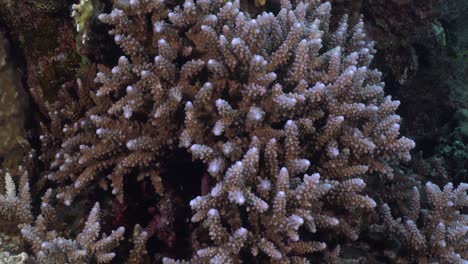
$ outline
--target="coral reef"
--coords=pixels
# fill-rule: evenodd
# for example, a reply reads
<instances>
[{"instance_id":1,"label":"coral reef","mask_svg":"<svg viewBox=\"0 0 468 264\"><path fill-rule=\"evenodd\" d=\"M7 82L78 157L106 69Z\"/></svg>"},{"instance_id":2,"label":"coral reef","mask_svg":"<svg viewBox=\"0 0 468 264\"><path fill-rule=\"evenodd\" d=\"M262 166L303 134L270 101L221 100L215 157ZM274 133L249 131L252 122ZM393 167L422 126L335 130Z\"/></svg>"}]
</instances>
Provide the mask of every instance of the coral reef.
<instances>
[{"instance_id":1,"label":"coral reef","mask_svg":"<svg viewBox=\"0 0 468 264\"><path fill-rule=\"evenodd\" d=\"M247 13L239 12L239 2L186 2L183 9L176 8L172 11L157 1L136 1L130 3L126 11L118 9L98 18L115 27L110 32L129 58L122 56L113 69L102 68L94 81L102 84L88 99L85 85L78 85L78 101L72 101L70 95L52 105L45 104L53 125L40 137L45 151L41 161L51 163L48 179L61 184L57 196L68 204L97 180L105 189L108 181L98 178L101 172L110 171L110 188L120 202L124 201L124 175L136 174L139 180L149 177L156 192L163 196L163 182L158 172L162 169L163 155L178 146L187 148L194 158L205 162L213 187L210 193L192 200L193 222L206 221L216 249L203 249L200 258L229 259L237 256L248 236L252 254L257 255L259 251L277 261L288 261L325 248L325 243L300 241L298 231L304 223L313 234L317 228L334 228L352 239L356 239L359 231L345 220L359 221L361 209L372 209L376 204L370 197L357 194L365 189L364 177L377 172L393 177L388 161L409 160L409 150L415 146L412 141L399 135L399 117L393 113L400 103L384 96L379 72L368 68L373 57L373 43L366 43L362 20L349 31L346 15L333 33L329 24L331 7L329 3L282 3L282 9L277 16L265 13L252 20ZM153 27L149 35L145 16L151 14ZM245 212L249 220L247 229L241 225ZM174 122L183 109L185 122ZM347 212L333 212L333 207L343 207ZM223 231L222 223L230 222L229 230ZM311 176L302 176L306 171L317 172ZM225 240L230 231L232 238Z\"/></svg>"},{"instance_id":2,"label":"coral reef","mask_svg":"<svg viewBox=\"0 0 468 264\"><path fill-rule=\"evenodd\" d=\"M393 261L399 263L465 263L468 256L466 235L468 231L467 225L468 221L468 215L461 213L467 207L467 195L468 185L464 183L459 185L455 190L452 183L448 183L442 190L436 185L428 181L425 186L425 192L426 202L422 201L418 190L415 186L412 191L411 199L408 203L409 210L409 214L402 218L394 219L391 214L389 206L385 204L381 207L383 222L386 230L390 231L390 234L397 237L402 243L401 247L398 252L389 255L393 257ZM403 258L406 262L402 262Z\"/></svg>"},{"instance_id":3,"label":"coral reef","mask_svg":"<svg viewBox=\"0 0 468 264\"><path fill-rule=\"evenodd\" d=\"M50 264L73 263L89 263L96 261L99 263L110 263L115 256L115 253L111 251L120 244L118 242L124 238L125 228L121 227L113 231L108 235L102 234L100 240L99 237L101 232L100 217L100 204L96 202L88 216L82 231L77 234L75 239L68 239L58 234L58 224L63 213L58 213L54 200L54 190L48 189L42 197L40 205L40 214L34 218L32 211L32 200L30 191L28 171L21 167L19 169L22 173L19 185L15 183L10 173L5 173L5 193L0 196L0 216L4 219L17 223L24 240L30 245L38 263ZM146 233L138 226L136 226L133 239L135 246L131 252L129 259L130 263L140 263L145 251ZM17 186L22 186L18 191Z\"/></svg>"},{"instance_id":4,"label":"coral reef","mask_svg":"<svg viewBox=\"0 0 468 264\"><path fill-rule=\"evenodd\" d=\"M376 50L365 29L363 17L356 14L333 16L330 2L317 0L297 1L282 0L278 3L252 2L262 9L277 4L277 11L259 13L241 1L206 0L177 2L157 0L116 1L112 10L97 17L107 28L121 54L108 53L102 57L112 58L96 64L81 51L91 48L96 13L107 5L95 1L82 1L72 9L79 36L74 36L71 24L62 25L62 36L53 39L54 52L34 51L24 42L28 69L27 87L38 109L39 133L37 143L32 131L30 152L18 172L5 171L5 193L0 194L0 218L10 224L3 226L20 233L33 260L42 263L143 263L149 260L167 263L344 263L374 262L379 259L401 263L462 263L468 256L466 246L466 184L452 178L454 171L463 179L463 171L454 165L447 171L445 159L435 158L429 165L422 156L406 166L413 166L414 171L397 165L411 160L410 151L416 146L412 140L400 135L401 118L396 112L401 102L385 95L381 72L372 65ZM8 4L8 22L22 41L31 37L31 27L18 29L35 10L21 1ZM398 242L398 247L370 245L375 236ZM51 0L31 1L35 8L45 2L48 12L60 12L62 6L50 8ZM447 159L465 148L461 142L443 153ZM46 13L33 24L42 25L59 19ZM428 3L421 6L422 13L411 13L420 19L430 15ZM433 26L441 43L446 43L445 31ZM10 10L26 9L16 18L12 18ZM394 1L392 5L396 11L407 4ZM351 9L360 9L365 3L356 0ZM429 178L438 184L428 182L423 190L417 187ZM133 236L124 232L133 228Z\"/></svg>"}]
</instances>

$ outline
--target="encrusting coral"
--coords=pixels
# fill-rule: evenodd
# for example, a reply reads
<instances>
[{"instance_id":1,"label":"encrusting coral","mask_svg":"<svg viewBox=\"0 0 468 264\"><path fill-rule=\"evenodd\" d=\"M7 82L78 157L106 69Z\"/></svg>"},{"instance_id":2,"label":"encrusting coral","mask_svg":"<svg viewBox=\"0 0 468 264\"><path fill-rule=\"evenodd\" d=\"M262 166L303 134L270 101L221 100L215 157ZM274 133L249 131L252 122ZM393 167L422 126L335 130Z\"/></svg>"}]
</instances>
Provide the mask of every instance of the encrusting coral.
<instances>
[{"instance_id":1,"label":"encrusting coral","mask_svg":"<svg viewBox=\"0 0 468 264\"><path fill-rule=\"evenodd\" d=\"M200 193L189 204L193 212L192 248L194 253L190 263L239 263L254 256L260 263L307 263L324 256L316 253L326 251L331 258L338 259L341 241L355 241L359 238L360 225L377 204L366 189L366 182L379 174L389 179L394 176L390 163L409 160L414 141L400 136L400 118L395 112L400 103L385 95L380 71L370 68L374 53L373 43L367 40L362 19L350 26L346 15L334 26L330 25L331 3L317 0L297 1L282 0L279 13L263 13L254 18L241 10L239 1L227 2L220 0L186 0L181 7L158 0L131 0L126 4L98 17L111 27L110 33L124 53L112 69L100 65L93 84L79 78L75 90L64 87L55 103L44 102L36 90L35 97L48 120L42 126L40 159L46 168L44 175L57 186L56 190L47 191L44 200L56 198L68 206L95 187L110 189L119 203L124 203L129 192L128 178L151 182L155 192L160 196L167 195L164 158L179 149L184 149L205 165L207 179ZM73 240L65 239L43 227L52 217L52 206L45 206L33 225L28 199L16 199L25 207L18 211L23 234L38 257L50 253L59 258L96 259L104 264L114 257L111 251L124 236L120 228L99 241L99 204L94 205L82 232ZM142 262L149 233L137 225L134 232L134 249L130 252L129 263ZM164 263L184 262L166 257ZM387 225L392 230L398 225Z\"/></svg>"}]
</instances>

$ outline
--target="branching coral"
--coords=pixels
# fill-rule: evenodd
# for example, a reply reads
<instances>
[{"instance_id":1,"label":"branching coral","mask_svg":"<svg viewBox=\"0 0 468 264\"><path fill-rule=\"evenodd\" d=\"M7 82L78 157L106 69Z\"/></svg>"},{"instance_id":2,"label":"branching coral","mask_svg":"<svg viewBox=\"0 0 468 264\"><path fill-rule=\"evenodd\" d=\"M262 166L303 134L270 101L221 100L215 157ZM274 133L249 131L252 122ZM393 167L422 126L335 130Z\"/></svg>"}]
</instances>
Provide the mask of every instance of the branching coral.
<instances>
[{"instance_id":1,"label":"branching coral","mask_svg":"<svg viewBox=\"0 0 468 264\"><path fill-rule=\"evenodd\" d=\"M468 185L464 183L460 184L455 190L452 183L448 183L442 190L435 184L428 182L425 186L426 201L422 201L418 190L415 186L412 195L408 205L410 209L408 215L403 218L393 219L389 206L385 203L381 209L383 221L386 230L390 231L392 235L402 242L404 247L401 252L397 252L396 258L406 259L410 262L425 263L431 263L435 262L446 263L465 263L468 255L467 231L468 215L464 214L464 210L468 204L468 199L467 195Z\"/></svg>"},{"instance_id":2,"label":"branching coral","mask_svg":"<svg viewBox=\"0 0 468 264\"><path fill-rule=\"evenodd\" d=\"M113 231L108 235L103 234L99 240L101 228L100 221L100 208L99 203L95 204L90 213L81 232L76 235L76 239L68 239L61 236L58 232L57 224L60 216L53 204L53 193L52 189L47 190L42 199L40 206L41 213L34 220L28 180L28 172L22 168L19 169L23 172L20 183L21 188L17 195L16 185L13 180L11 174L5 173L5 182L6 190L5 194L0 195L0 216L4 219L19 223L19 227L24 240L30 245L38 263L56 264L69 263L89 263L93 262L104 263L110 263L115 256L115 253L111 251L119 246L119 242L124 238L125 228L121 227ZM130 263L141 263L142 258L145 254L145 243L147 238L147 234L141 230L140 226L135 226L134 241L135 246L131 252L129 259Z\"/></svg>"},{"instance_id":3,"label":"branching coral","mask_svg":"<svg viewBox=\"0 0 468 264\"><path fill-rule=\"evenodd\" d=\"M264 13L254 19L239 10L239 2L186 1L182 7L168 8L160 1L131 1L127 11L116 9L109 14L99 16L102 21L114 27L110 32L126 54L112 70L98 73L96 81L103 84L96 92L97 99L110 101L104 113L88 115L97 130L98 143L88 149L98 152L90 158L85 145L76 158L85 167L100 157L120 152L125 153L124 162L115 168L111 176L115 192L121 194L121 177L133 167L149 167L161 150L176 145L187 148L194 158L202 160L213 177L212 193L194 199L190 204L195 212L192 222L205 221L209 229L215 248L199 249L198 258L221 262L233 260L245 245L249 243L253 256L261 252L276 261L294 261L304 254L325 249L325 243L300 241L298 231L304 223L313 232L318 227L334 227L355 240L358 234L338 212L323 213L326 209L338 206L357 214L355 208L372 208L376 204L371 198L357 194L365 189L364 177L374 172L393 175L387 161L409 159L409 150L415 146L412 141L399 135L399 117L393 113L400 103L384 96L379 72L369 68L374 53L373 44L366 41L362 20L349 31L347 16L343 17L335 31L330 30L330 4L313 1L294 4L284 0L279 14ZM142 128L132 136L132 129L120 130L123 125ZM151 33L146 25L147 14L151 16L153 27ZM183 107L185 123L176 123ZM302 177L308 171L321 173ZM90 181L88 176L78 183Z\"/></svg>"},{"instance_id":4,"label":"branching coral","mask_svg":"<svg viewBox=\"0 0 468 264\"><path fill-rule=\"evenodd\" d=\"M113 28L109 31L125 54L112 69L101 67L94 80L100 87L79 83L76 92L64 89L58 102L40 104L52 122L43 126L41 159L48 168L47 178L59 185L57 197L69 205L79 195L98 183L106 190L110 186L117 199L123 203L125 193L124 178L136 176L138 180L150 179L157 193L164 195L165 178L161 176L164 157L178 148L185 148L195 160L202 160L210 177L208 181L211 191L195 198L189 203L194 212L192 222L202 222L198 229L208 229L211 240L195 245L193 263L238 263L240 256L254 256L264 263L308 263L310 254L338 244L332 239L319 235L321 231L331 231L353 240L358 239L361 216L377 205L366 193L366 179L376 173L393 177L389 162L410 159L409 150L415 146L413 141L399 135L400 117L394 113L400 103L384 95L380 71L369 68L374 55L373 43L367 41L362 19L354 26L348 25L348 17L344 16L335 28L330 25L331 5L320 1L281 1L281 9L278 14L264 13L254 18L240 10L239 1L230 2L201 0L196 2L186 0L183 6L173 6L162 1L131 0L125 10L115 9L109 14L100 14L99 19Z\"/></svg>"},{"instance_id":5,"label":"branching coral","mask_svg":"<svg viewBox=\"0 0 468 264\"><path fill-rule=\"evenodd\" d=\"M163 188L159 174L159 166L157 157L164 154L161 145L167 145L165 141L170 140L172 123L167 120L166 125L127 119L123 116L117 116L109 115L112 102L111 97L97 96L93 93L89 96L91 86L82 85L81 79L77 81L77 92L64 89L59 97L62 99L51 104L44 102L43 106L51 120L50 125L42 127L44 132L41 139L44 151L41 160L49 165L50 172L47 176L49 180L61 183L59 190L58 197L68 204L81 192L87 189L93 181L98 181L102 187L108 188L107 182L98 176L107 176L111 181L112 191L122 203L123 199L123 176L131 173L134 168L139 168L138 175L139 179L150 178L157 192L162 194ZM129 62L126 58L122 57L113 71L121 71L118 75L119 77L107 85L113 87L131 77L131 70ZM102 72L97 79L103 76ZM139 101L143 103L143 97Z\"/></svg>"},{"instance_id":6,"label":"branching coral","mask_svg":"<svg viewBox=\"0 0 468 264\"><path fill-rule=\"evenodd\" d=\"M116 8L110 15L100 15L101 20L116 27L111 32L128 57L121 57L117 66L110 70L104 69L98 73L95 81L103 84L92 97L95 105L84 113L80 106L91 101L61 103L48 109L50 118L66 120L68 124L57 124L55 135L66 139L53 158L49 179L60 182L70 179L75 183L66 187L62 193L63 199L69 202L103 171L112 170L109 176L115 194L122 200L122 177L137 167L141 177L149 176L160 191L157 157L177 145L189 148L193 155L209 164L209 173L218 177L249 148L249 137L257 136L263 144L272 138L283 139L285 131L284 125L287 120L293 120L297 127L299 140L308 139L308 143L286 156L288 168L295 175L307 162L298 158L299 152L308 153L312 168L328 178L349 177L375 171L392 174L385 161L394 158L409 159L408 151L414 145L411 140L399 137L399 117L393 113L399 103L383 96L383 83L379 82L380 72L368 69L373 56L372 43L366 43L362 20L349 33L346 15L335 32L329 32L330 3L300 3L294 7L286 2L277 16L265 13L254 19L238 10L238 3L206 2L196 3L186 2L184 10L176 7L173 13L159 1L133 1L126 13ZM145 14L151 14L154 26L152 33L147 33ZM185 124L177 122L182 106L185 110ZM78 89L85 98L89 88ZM43 142L49 141L48 135L43 135Z\"/></svg>"},{"instance_id":7,"label":"branching coral","mask_svg":"<svg viewBox=\"0 0 468 264\"><path fill-rule=\"evenodd\" d=\"M208 195L194 199L190 205L197 212L191 219L195 222L205 219L205 223L208 227L210 236L216 246L200 250L196 253L201 258L200 263L212 262L219 263L234 261L237 257L240 246L236 247L230 246L229 230L237 230L233 236L238 235L241 229L245 237L240 245L249 247L252 255L257 256L267 255L272 263L279 263L303 261L308 261L300 256L325 249L326 244L319 241L306 241L299 235L300 227L304 226L311 233L316 233L317 229L329 229L333 228L346 234L352 239L356 239L358 230L354 230L345 219L355 217L359 218L360 208L372 209L376 204L372 199L358 194L365 186L363 180L358 178L346 180L341 182L332 180L321 180L318 173L292 178L286 167L278 168L279 163L276 139L271 139L265 149L264 157L260 159L257 147L252 147L241 161L237 162L229 168L224 179L214 187ZM333 211L332 206L340 207L354 213L346 216ZM266 160L265 168L260 169L258 160ZM224 227L222 223L228 223L229 229ZM246 224L250 228L247 230L241 226ZM247 214L247 219L242 215Z\"/></svg>"},{"instance_id":8,"label":"branching coral","mask_svg":"<svg viewBox=\"0 0 468 264\"><path fill-rule=\"evenodd\" d=\"M99 218L100 210L97 202L89 214L84 229L77 235L76 240L66 239L57 235L55 230L49 231L53 220L53 215L47 215L53 213L53 209L49 204L49 194L46 194L41 205L42 214L37 217L34 225L27 224L21 225L21 232L25 240L30 243L39 263L89 263L94 260L100 263L109 263L116 256L111 250L118 246L123 237L125 230L123 227L114 231L108 236L104 235L98 240L100 229Z\"/></svg>"}]
</instances>

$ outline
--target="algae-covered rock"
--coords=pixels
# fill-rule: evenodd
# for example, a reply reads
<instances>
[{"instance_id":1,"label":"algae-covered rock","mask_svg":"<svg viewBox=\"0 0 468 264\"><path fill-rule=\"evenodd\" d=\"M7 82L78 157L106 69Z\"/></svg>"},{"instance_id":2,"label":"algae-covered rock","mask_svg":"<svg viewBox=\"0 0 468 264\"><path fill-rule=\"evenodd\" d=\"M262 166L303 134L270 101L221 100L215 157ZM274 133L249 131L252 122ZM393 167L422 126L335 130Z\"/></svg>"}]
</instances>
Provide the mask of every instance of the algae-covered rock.
<instances>
[{"instance_id":1,"label":"algae-covered rock","mask_svg":"<svg viewBox=\"0 0 468 264\"><path fill-rule=\"evenodd\" d=\"M25 128L24 130L25 115L26 95L22 87L20 77L10 62L8 55L8 45L6 40L3 35L0 35L0 160L6 167L17 166L17 161L21 159L22 154L19 142L25 137Z\"/></svg>"}]
</instances>

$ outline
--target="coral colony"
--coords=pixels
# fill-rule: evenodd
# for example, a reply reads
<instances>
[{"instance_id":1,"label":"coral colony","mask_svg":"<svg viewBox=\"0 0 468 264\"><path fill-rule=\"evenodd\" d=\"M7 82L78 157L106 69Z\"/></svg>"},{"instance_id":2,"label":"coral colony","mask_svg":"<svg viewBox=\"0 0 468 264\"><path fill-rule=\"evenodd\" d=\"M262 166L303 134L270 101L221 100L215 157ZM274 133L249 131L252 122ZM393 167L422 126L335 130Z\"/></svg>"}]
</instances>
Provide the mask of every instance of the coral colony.
<instances>
[{"instance_id":1,"label":"coral colony","mask_svg":"<svg viewBox=\"0 0 468 264\"><path fill-rule=\"evenodd\" d=\"M39 195L30 189L27 166L20 169L21 179L16 184L9 172L5 174L6 192L0 196L0 216L17 223L21 234L39 263L124 263L143 263L148 252L161 254L162 263L291 263L337 263L359 261L356 257L347 258L340 250L344 245L359 241L363 223L382 230L389 240L398 240L406 250L394 250L393 258L401 263L465 263L468 256L466 235L468 219L463 210L467 205L467 184L447 185L442 189L429 181L424 188L409 187L408 213L403 218L393 219L391 205L376 190L370 190L369 183L388 182L396 177L391 165L410 160L409 152L416 145L413 141L400 135L400 117L395 112L400 103L385 95L380 72L370 66L376 50L366 36L362 19L352 25L346 16L331 24L331 3L318 0L295 1L281 0L281 9L277 14L265 13L252 17L240 9L239 1L227 2L220 0L186 0L180 7L160 0L130 0L128 6L97 17L111 28L109 32L125 54L112 69L101 66L94 79L95 86L79 82L75 94L62 90L62 100L41 103L51 121L42 123L40 161L44 164L39 181L52 187L43 194L38 211L31 195ZM174 255L146 245L151 237L162 240L176 239L171 229L174 217L168 208L180 206L167 197L184 191L167 187L171 181L165 158L181 149L188 153L194 162L202 163L204 170L201 191L183 206L191 208L189 255ZM59 230L55 223L63 221L61 211L72 208L92 191L125 205L138 187L127 182L144 183L161 202L152 227L118 227L111 229L102 227L103 200L88 201L87 218L74 233ZM164 221L165 233L160 232Z\"/></svg>"}]
</instances>

